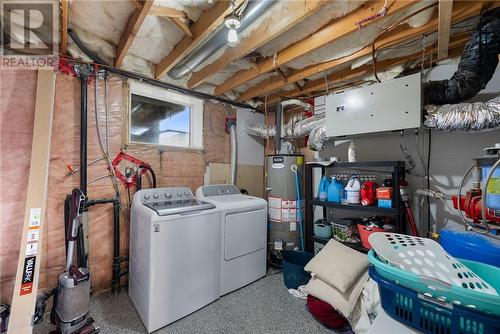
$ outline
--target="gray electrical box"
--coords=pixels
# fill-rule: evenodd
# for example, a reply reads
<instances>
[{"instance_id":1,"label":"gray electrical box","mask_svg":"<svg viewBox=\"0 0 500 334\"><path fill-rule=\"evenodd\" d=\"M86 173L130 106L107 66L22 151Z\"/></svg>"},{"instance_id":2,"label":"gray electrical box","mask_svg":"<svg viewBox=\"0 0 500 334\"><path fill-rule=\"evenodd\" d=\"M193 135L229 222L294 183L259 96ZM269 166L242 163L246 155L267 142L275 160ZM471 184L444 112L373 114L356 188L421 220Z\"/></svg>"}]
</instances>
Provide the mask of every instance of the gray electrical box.
<instances>
[{"instance_id":1,"label":"gray electrical box","mask_svg":"<svg viewBox=\"0 0 500 334\"><path fill-rule=\"evenodd\" d=\"M326 97L326 137L336 137L417 128L421 127L422 120L422 101L421 78L419 73L400 78L337 94L331 94Z\"/></svg>"}]
</instances>

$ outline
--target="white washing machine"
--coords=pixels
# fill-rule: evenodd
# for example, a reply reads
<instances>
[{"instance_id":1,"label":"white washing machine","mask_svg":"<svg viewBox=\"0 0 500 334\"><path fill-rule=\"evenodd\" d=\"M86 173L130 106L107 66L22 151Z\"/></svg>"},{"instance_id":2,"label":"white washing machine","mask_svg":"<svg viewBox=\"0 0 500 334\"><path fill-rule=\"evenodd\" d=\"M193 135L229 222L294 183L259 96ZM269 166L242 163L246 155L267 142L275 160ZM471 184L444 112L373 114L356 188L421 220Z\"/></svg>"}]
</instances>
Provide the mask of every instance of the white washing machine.
<instances>
[{"instance_id":1,"label":"white washing machine","mask_svg":"<svg viewBox=\"0 0 500 334\"><path fill-rule=\"evenodd\" d=\"M131 210L129 270L129 296L149 333L154 331L191 313L214 301L220 297L220 256L221 238L220 231L221 211L213 204L195 199L189 188L140 189L134 196Z\"/></svg>"},{"instance_id":2,"label":"white washing machine","mask_svg":"<svg viewBox=\"0 0 500 334\"><path fill-rule=\"evenodd\" d=\"M242 287L266 275L267 216L267 202L260 198L240 194L235 185L209 185L198 188L196 192L197 199L212 203L221 209L221 228L220 232L221 248L221 296Z\"/></svg>"}]
</instances>

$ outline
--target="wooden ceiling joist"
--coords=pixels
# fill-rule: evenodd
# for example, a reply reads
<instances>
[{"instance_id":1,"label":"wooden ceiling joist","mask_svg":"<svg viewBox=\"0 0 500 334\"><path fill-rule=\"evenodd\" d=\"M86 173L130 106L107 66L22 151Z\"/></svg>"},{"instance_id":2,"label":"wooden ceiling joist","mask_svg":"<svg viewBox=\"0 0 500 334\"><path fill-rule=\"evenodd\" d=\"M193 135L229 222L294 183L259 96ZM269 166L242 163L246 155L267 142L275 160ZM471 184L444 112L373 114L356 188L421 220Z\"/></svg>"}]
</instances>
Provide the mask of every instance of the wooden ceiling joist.
<instances>
[{"instance_id":1,"label":"wooden ceiling joist","mask_svg":"<svg viewBox=\"0 0 500 334\"><path fill-rule=\"evenodd\" d=\"M121 36L119 43L116 49L115 63L114 65L118 68L122 63L128 51L131 46L136 35L149 12L153 4L153 0L146 0L142 1L142 5L140 8L136 8L129 18L126 26L124 31Z\"/></svg>"},{"instance_id":2,"label":"wooden ceiling joist","mask_svg":"<svg viewBox=\"0 0 500 334\"><path fill-rule=\"evenodd\" d=\"M187 14L183 11L171 8L164 7L155 5L153 5L150 10L149 15L157 16L161 17L178 18L187 18Z\"/></svg>"},{"instance_id":3,"label":"wooden ceiling joist","mask_svg":"<svg viewBox=\"0 0 500 334\"><path fill-rule=\"evenodd\" d=\"M312 93L320 91L326 91L326 81L330 85L340 84L347 81L359 82L365 77L373 73L373 68L370 63L354 69L347 68L341 71L332 73L328 77L328 81L323 78L315 80L309 81L303 86L301 90L296 89L288 92L280 92L279 96L270 95L267 101L268 106L275 103L284 96L292 98L308 93ZM419 52L412 55L389 59L378 62L377 67L379 71L381 71L422 57L422 53ZM457 56L461 54L464 46L470 38L469 34L465 33L452 36L450 43L450 51L449 56L452 57ZM429 55L437 52L437 44L427 50L425 54Z\"/></svg>"},{"instance_id":4,"label":"wooden ceiling joist","mask_svg":"<svg viewBox=\"0 0 500 334\"><path fill-rule=\"evenodd\" d=\"M269 57L258 63L259 71L252 69L241 71L237 73L215 89L214 94L220 95L227 91L236 87L289 62L330 43L341 37L358 30L359 29L358 22L377 13L384 5L385 1L381 0L370 1L362 5L357 9L340 18L333 20L328 24L313 34L298 42L278 52L276 57ZM386 16L394 14L412 5L415 5L415 1L402 1L396 0L388 8ZM202 74L196 73L191 80L193 84L201 80L203 75L208 76L211 72L212 67L210 65L198 73L204 73ZM215 72L221 68L215 67ZM198 80L195 79L197 74Z\"/></svg>"},{"instance_id":5,"label":"wooden ceiling joist","mask_svg":"<svg viewBox=\"0 0 500 334\"><path fill-rule=\"evenodd\" d=\"M377 42L376 47L389 46L396 45L429 33L436 31L438 23L438 16L434 15L429 22L422 26L417 28L409 28L406 26L399 27L387 34L382 36ZM371 46L368 46L349 56L322 63L309 66L303 69L292 71L287 76L288 83L293 83L311 76L352 62L353 61L371 54ZM237 101L246 101L252 98L265 95L273 92L285 86L285 84L278 78L271 78L248 90L240 95ZM452 14L452 22L456 23L480 14L483 4L480 2L456 2Z\"/></svg>"},{"instance_id":6,"label":"wooden ceiling joist","mask_svg":"<svg viewBox=\"0 0 500 334\"><path fill-rule=\"evenodd\" d=\"M232 48L227 48L223 55L214 62L206 66L198 72L194 73L186 86L191 89L196 87L210 76L224 69L234 61L239 59L268 42L275 38L320 9L329 1L327 0L307 0L303 1L286 1L286 14L277 19L273 16L266 19L247 37L238 42L236 46ZM231 88L224 91L228 92Z\"/></svg>"},{"instance_id":7,"label":"wooden ceiling joist","mask_svg":"<svg viewBox=\"0 0 500 334\"><path fill-rule=\"evenodd\" d=\"M190 29L192 33L192 38L188 36L184 36L176 45L172 51L156 65L155 72L155 77L158 79L164 75L173 67L185 56L195 48L212 32L220 25L223 24L224 19L231 11L230 1L223 0L221 1L217 1L213 7L204 11L196 22L191 25ZM245 0L236 0L234 5L238 6Z\"/></svg>"},{"instance_id":8,"label":"wooden ceiling joist","mask_svg":"<svg viewBox=\"0 0 500 334\"><path fill-rule=\"evenodd\" d=\"M68 7L68 0L61 0L61 23L60 52L63 56L67 54L68 36L68 14L69 16Z\"/></svg>"},{"instance_id":9,"label":"wooden ceiling joist","mask_svg":"<svg viewBox=\"0 0 500 334\"><path fill-rule=\"evenodd\" d=\"M453 0L439 0L438 9L439 14L438 33L438 59L443 59L447 58L448 53L449 39L451 26L452 12L453 4Z\"/></svg>"},{"instance_id":10,"label":"wooden ceiling joist","mask_svg":"<svg viewBox=\"0 0 500 334\"><path fill-rule=\"evenodd\" d=\"M169 17L170 20L186 35L190 38L193 38L193 34L189 26L182 18L176 17Z\"/></svg>"}]
</instances>

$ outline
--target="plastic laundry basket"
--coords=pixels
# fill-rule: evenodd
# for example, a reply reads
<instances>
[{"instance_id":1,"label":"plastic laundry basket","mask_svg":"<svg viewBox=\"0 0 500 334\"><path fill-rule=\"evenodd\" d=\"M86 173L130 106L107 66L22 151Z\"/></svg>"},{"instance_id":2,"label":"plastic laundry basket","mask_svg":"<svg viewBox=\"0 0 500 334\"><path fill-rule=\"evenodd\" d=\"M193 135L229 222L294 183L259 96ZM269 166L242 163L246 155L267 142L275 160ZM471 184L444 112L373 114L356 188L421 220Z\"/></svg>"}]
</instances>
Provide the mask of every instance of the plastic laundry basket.
<instances>
[{"instance_id":1,"label":"plastic laundry basket","mask_svg":"<svg viewBox=\"0 0 500 334\"><path fill-rule=\"evenodd\" d=\"M483 313L473 309L436 300L420 294L413 290L398 285L386 279L376 272L374 267L370 266L369 271L370 277L378 284L381 300L382 307L389 316L398 321L425 333L440 334L477 334L500 333L500 317Z\"/></svg>"},{"instance_id":2,"label":"plastic laundry basket","mask_svg":"<svg viewBox=\"0 0 500 334\"><path fill-rule=\"evenodd\" d=\"M310 278L309 273L305 272L304 269L305 265L314 257L314 254L306 252L292 251L285 251L283 258L283 266L282 266L284 282L285 286L290 289L297 289L301 285L307 284Z\"/></svg>"},{"instance_id":3,"label":"plastic laundry basket","mask_svg":"<svg viewBox=\"0 0 500 334\"><path fill-rule=\"evenodd\" d=\"M500 296L478 292L478 288L473 289L454 285L444 285L437 280L417 275L392 266L381 261L372 249L368 254L368 259L374 266L378 274L392 282L396 282L400 285L444 302L459 304L468 307L474 308L480 311L500 316ZM500 291L500 268L477 262L460 259L457 259L481 278L491 285L495 290Z\"/></svg>"}]
</instances>

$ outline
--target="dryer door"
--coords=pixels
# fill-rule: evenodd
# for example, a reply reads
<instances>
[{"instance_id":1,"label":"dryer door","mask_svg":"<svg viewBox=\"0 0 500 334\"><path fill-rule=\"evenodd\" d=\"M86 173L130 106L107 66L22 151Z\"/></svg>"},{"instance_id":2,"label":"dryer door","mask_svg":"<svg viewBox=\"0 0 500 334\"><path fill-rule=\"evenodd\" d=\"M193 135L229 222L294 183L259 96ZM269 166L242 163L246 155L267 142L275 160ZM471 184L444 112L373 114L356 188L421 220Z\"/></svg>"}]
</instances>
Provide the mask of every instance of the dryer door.
<instances>
[{"instance_id":1,"label":"dryer door","mask_svg":"<svg viewBox=\"0 0 500 334\"><path fill-rule=\"evenodd\" d=\"M265 248L267 237L266 231L267 215L266 209L259 210L232 214L227 214L225 218L224 235L224 257L226 261L242 256L246 255Z\"/></svg>"}]
</instances>

